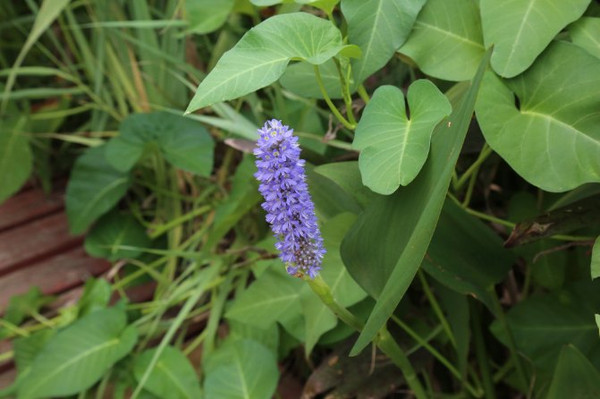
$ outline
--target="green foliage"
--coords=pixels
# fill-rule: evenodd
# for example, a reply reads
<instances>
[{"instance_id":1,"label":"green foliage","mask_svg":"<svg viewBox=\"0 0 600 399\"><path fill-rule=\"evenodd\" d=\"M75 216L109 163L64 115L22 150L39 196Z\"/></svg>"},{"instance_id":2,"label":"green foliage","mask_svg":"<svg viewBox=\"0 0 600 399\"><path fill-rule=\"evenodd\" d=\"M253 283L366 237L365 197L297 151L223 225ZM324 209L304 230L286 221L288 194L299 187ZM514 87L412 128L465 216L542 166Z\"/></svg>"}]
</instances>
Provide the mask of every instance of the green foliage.
<instances>
[{"instance_id":1,"label":"green foliage","mask_svg":"<svg viewBox=\"0 0 600 399\"><path fill-rule=\"evenodd\" d=\"M481 5L481 16L485 42L486 46L495 45L491 60L491 67L502 77L511 78L525 71L552 40L565 26L581 17L591 0L575 0L568 3L558 0L547 0L535 2L519 1L498 2L493 0L482 0ZM543 14L543 21L539 16Z\"/></svg>"},{"instance_id":2,"label":"green foliage","mask_svg":"<svg viewBox=\"0 0 600 399\"><path fill-rule=\"evenodd\" d=\"M77 159L70 177L66 194L66 206L70 229L73 234L78 234L84 231L99 217L114 207L125 194L131 183L130 176L126 173L118 170L108 163L105 157L106 147L102 146L89 149Z\"/></svg>"},{"instance_id":3,"label":"green foliage","mask_svg":"<svg viewBox=\"0 0 600 399\"><path fill-rule=\"evenodd\" d=\"M0 121L0 174L3 178L0 187L0 204L17 191L27 179L31 172L33 162L31 152L27 138L21 131L25 121L23 120L14 120L10 121Z\"/></svg>"},{"instance_id":4,"label":"green foliage","mask_svg":"<svg viewBox=\"0 0 600 399\"><path fill-rule=\"evenodd\" d=\"M19 382L18 395L23 398L34 398L71 395L89 387L99 380L102 376L112 365L130 352L137 340L137 333L133 326L126 327L126 314L120 309L112 308L91 313L49 339L45 346L32 361L30 370Z\"/></svg>"},{"instance_id":5,"label":"green foliage","mask_svg":"<svg viewBox=\"0 0 600 399\"><path fill-rule=\"evenodd\" d=\"M406 40L411 30L419 12L425 3L425 0L412 0L408 1L394 0L377 0L368 2L359 0L347 0L342 3L342 12L348 24L348 38L350 42L361 47L363 57L353 62L352 66L355 83L360 84L366 78L384 66L392 57L394 53Z\"/></svg>"},{"instance_id":6,"label":"green foliage","mask_svg":"<svg viewBox=\"0 0 600 399\"><path fill-rule=\"evenodd\" d=\"M251 339L227 341L220 349L212 354L206 361L206 377L204 385L205 398L241 399L269 398L273 395L278 379L278 373L276 361L274 354L262 345Z\"/></svg>"},{"instance_id":7,"label":"green foliage","mask_svg":"<svg viewBox=\"0 0 600 399\"><path fill-rule=\"evenodd\" d=\"M414 30L399 51L413 60L424 73L437 78L454 81L468 80L473 77L485 50L480 20L478 2L474 0L428 0L416 21Z\"/></svg>"},{"instance_id":8,"label":"green foliage","mask_svg":"<svg viewBox=\"0 0 600 399\"><path fill-rule=\"evenodd\" d=\"M291 59L301 60L318 66L345 49L340 32L330 23L314 16L304 13L293 13L273 17L260 24L245 34L235 47L221 58L211 73L200 85L186 112L191 112L217 102L232 99L248 94L272 83L281 77Z\"/></svg>"},{"instance_id":9,"label":"green foliage","mask_svg":"<svg viewBox=\"0 0 600 399\"><path fill-rule=\"evenodd\" d=\"M600 146L597 129L600 118L600 111L594 106L598 101L595 94L600 91L600 61L576 46L556 41L540 57L540 61L522 75L505 82L491 72L486 73L477 106L477 117L487 141L518 173L533 184L548 191L567 191L587 182L600 181L600 167L597 162L597 156ZM515 96L519 101L519 107L515 107ZM520 146L513 145L518 139Z\"/></svg>"},{"instance_id":10,"label":"green foliage","mask_svg":"<svg viewBox=\"0 0 600 399\"><path fill-rule=\"evenodd\" d=\"M431 137L434 127L451 112L451 105L434 84L426 80L417 80L408 88L407 100L410 111L410 119L406 114L404 97L401 90L393 86L381 86L375 92L371 101L367 106L357 127L353 146L361 151L359 159L359 166L363 180L363 184L376 193L387 195L396 191L400 185L405 186L414 180L426 161L429 150Z\"/></svg>"},{"instance_id":11,"label":"green foliage","mask_svg":"<svg viewBox=\"0 0 600 399\"><path fill-rule=\"evenodd\" d=\"M555 399L567 397L581 398L592 397L600 395L600 373L578 349L570 344L562 348L547 396L548 399Z\"/></svg>"},{"instance_id":12,"label":"green foliage","mask_svg":"<svg viewBox=\"0 0 600 399\"><path fill-rule=\"evenodd\" d=\"M148 114L137 114L131 115L121 123L119 136L109 141L106 148L106 160L117 169L124 172L130 170L142 156L146 152L154 146L168 162L181 169L203 176L209 176L212 170L214 144L209 134L201 124L180 116L165 112L157 112Z\"/></svg>"},{"instance_id":13,"label":"green foliage","mask_svg":"<svg viewBox=\"0 0 600 399\"><path fill-rule=\"evenodd\" d=\"M118 211L113 211L100 219L94 226L86 237L85 242L85 248L87 253L93 256L104 258L113 261L123 258L136 258L142 253L143 249L149 247L151 243L144 229L134 217L130 215L121 215Z\"/></svg>"},{"instance_id":14,"label":"green foliage","mask_svg":"<svg viewBox=\"0 0 600 399\"><path fill-rule=\"evenodd\" d=\"M399 390L415 397L597 397L600 361L599 310L600 144L600 7L593 1L523 0L249 0L161 2L0 2L2 49L0 53L1 98L0 117L0 202L26 184L47 188L68 178L65 202L71 233L84 234L86 251L114 263L108 274L86 281L81 297L58 307L37 288L12 298L0 323L0 335L11 340L14 352L0 352L0 362L15 360L18 378L0 397L247 398L329 395L386 395ZM252 153L257 128L270 118L280 119L298 134L310 190L327 251L319 279L287 275L265 221ZM304 385L304 392L275 392L293 387L289 379ZM371 344L374 349L350 358Z\"/></svg>"},{"instance_id":15,"label":"green foliage","mask_svg":"<svg viewBox=\"0 0 600 399\"><path fill-rule=\"evenodd\" d=\"M175 348L171 347L165 347L151 373L145 386L146 389L158 397L167 397L177 399L181 398L186 399L192 399L201 397L200 388L198 377L193 367L183 353ZM156 351L155 349L150 349L142 353L137 357L133 367L133 371L136 378L139 382Z\"/></svg>"}]
</instances>

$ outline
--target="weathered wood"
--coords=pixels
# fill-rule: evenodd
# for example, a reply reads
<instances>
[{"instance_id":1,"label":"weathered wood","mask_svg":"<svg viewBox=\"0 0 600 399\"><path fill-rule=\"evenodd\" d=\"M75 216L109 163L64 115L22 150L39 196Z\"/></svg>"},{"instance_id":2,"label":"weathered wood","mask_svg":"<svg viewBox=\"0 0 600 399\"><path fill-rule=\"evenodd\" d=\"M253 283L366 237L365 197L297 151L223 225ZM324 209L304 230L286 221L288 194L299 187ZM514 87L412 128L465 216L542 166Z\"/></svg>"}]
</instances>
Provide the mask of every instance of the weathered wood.
<instances>
[{"instance_id":1,"label":"weathered wood","mask_svg":"<svg viewBox=\"0 0 600 399\"><path fill-rule=\"evenodd\" d=\"M0 278L0 315L5 309L11 296L26 293L30 288L35 286L39 287L41 292L47 295L51 295L60 293L82 284L87 278L99 275L104 272L111 266L106 260L90 258L84 251L82 247L78 246L72 249L44 259L13 272Z\"/></svg>"},{"instance_id":2,"label":"weathered wood","mask_svg":"<svg viewBox=\"0 0 600 399\"><path fill-rule=\"evenodd\" d=\"M15 196L10 198L0 205L0 231L13 228L49 214L59 211L64 207L64 195L62 191L65 183L59 183L56 188L58 190L46 195L41 188L31 188L22 192Z\"/></svg>"},{"instance_id":3,"label":"weathered wood","mask_svg":"<svg viewBox=\"0 0 600 399\"><path fill-rule=\"evenodd\" d=\"M0 276L8 273L26 264L30 264L46 257L50 256L80 245L82 241L82 237L76 237L69 234L66 214L61 212L50 215L10 230L6 230L0 234Z\"/></svg>"}]
</instances>

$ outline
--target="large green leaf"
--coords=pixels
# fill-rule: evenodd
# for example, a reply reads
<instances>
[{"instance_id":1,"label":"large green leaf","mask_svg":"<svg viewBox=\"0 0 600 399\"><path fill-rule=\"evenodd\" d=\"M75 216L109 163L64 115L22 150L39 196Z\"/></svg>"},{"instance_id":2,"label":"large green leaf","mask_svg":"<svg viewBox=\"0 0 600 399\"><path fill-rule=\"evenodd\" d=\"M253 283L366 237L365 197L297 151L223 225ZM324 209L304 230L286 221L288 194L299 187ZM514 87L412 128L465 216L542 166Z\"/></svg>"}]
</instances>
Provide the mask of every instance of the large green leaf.
<instances>
[{"instance_id":1,"label":"large green leaf","mask_svg":"<svg viewBox=\"0 0 600 399\"><path fill-rule=\"evenodd\" d=\"M148 147L153 145L157 147L168 161L178 168L204 176L209 176L212 170L214 142L205 128L199 123L187 118L167 112L156 112L145 114L132 114L121 123L119 136L109 141L106 150L106 158L114 167L122 171L129 171L140 158Z\"/></svg>"},{"instance_id":2,"label":"large green leaf","mask_svg":"<svg viewBox=\"0 0 600 399\"><path fill-rule=\"evenodd\" d=\"M234 303L226 313L226 317L259 327L264 327L270 324L277 322L283 315L291 313L300 313L300 305L298 301L302 287L301 282L286 274L281 263L279 268L272 267L268 269L247 289L240 294L236 296Z\"/></svg>"},{"instance_id":3,"label":"large green leaf","mask_svg":"<svg viewBox=\"0 0 600 399\"><path fill-rule=\"evenodd\" d=\"M550 372L557 359L562 345L573 344L584 353L590 352L594 347L598 347L598 330L594 318L594 311L600 303L598 292L599 284L586 281L585 284L580 283L558 293L532 296L513 307L507 314L507 322L519 351L530 359L533 364L537 369L546 373ZM491 330L502 343L508 344L508 338L504 329L498 321L494 321L491 326Z\"/></svg>"},{"instance_id":4,"label":"large green leaf","mask_svg":"<svg viewBox=\"0 0 600 399\"><path fill-rule=\"evenodd\" d=\"M324 98L318 84L313 65L305 62L298 62L287 67L280 80L283 87L302 97L315 98ZM319 66L319 70L324 88L329 96L334 99L342 98L342 92L338 70L333 60L329 60Z\"/></svg>"},{"instance_id":5,"label":"large green leaf","mask_svg":"<svg viewBox=\"0 0 600 399\"><path fill-rule=\"evenodd\" d=\"M344 49L340 31L327 20L305 13L289 13L269 18L247 32L231 50L224 54L215 67L201 83L186 111L188 113L217 102L233 99L255 91L272 83L281 77L290 60L302 60L315 65L322 64Z\"/></svg>"},{"instance_id":6,"label":"large green leaf","mask_svg":"<svg viewBox=\"0 0 600 399\"><path fill-rule=\"evenodd\" d=\"M210 0L187 0L184 2L185 8L185 16L189 24L189 31L199 34L205 34L217 30L226 20L234 6L236 0L222 0L218 1Z\"/></svg>"},{"instance_id":7,"label":"large green leaf","mask_svg":"<svg viewBox=\"0 0 600 399\"><path fill-rule=\"evenodd\" d=\"M199 378L188 358L179 350L173 347L167 346L162 351L156 364L146 382L143 388L160 398L187 399L196 399L201 397ZM151 361L157 349L149 349L140 354L135 360L133 366L133 372L138 382L140 381Z\"/></svg>"},{"instance_id":8,"label":"large green leaf","mask_svg":"<svg viewBox=\"0 0 600 399\"><path fill-rule=\"evenodd\" d=\"M137 334L135 328L126 326L126 316L124 310L112 308L94 312L77 321L51 338L44 348L34 360L31 366L31 370L19 383L19 397L31 399L35 398L72 395L88 388L98 381L109 368L132 349L137 339Z\"/></svg>"},{"instance_id":9,"label":"large green leaf","mask_svg":"<svg viewBox=\"0 0 600 399\"><path fill-rule=\"evenodd\" d=\"M350 43L357 45L362 49L362 57L352 63L353 73L356 83L360 83L366 78L381 68L390 60L394 53L406 40L420 11L427 0L376 0L372 1L356 0L344 0L341 5L342 12L348 24L348 35Z\"/></svg>"},{"instance_id":10,"label":"large green leaf","mask_svg":"<svg viewBox=\"0 0 600 399\"><path fill-rule=\"evenodd\" d=\"M502 77L513 77L525 71L534 61L558 33L570 23L578 19L584 13L591 0L507 0L503 1L491 0L481 0L481 16L485 43L486 47L494 45L494 50L491 60L491 67Z\"/></svg>"},{"instance_id":11,"label":"large green leaf","mask_svg":"<svg viewBox=\"0 0 600 399\"><path fill-rule=\"evenodd\" d=\"M565 42L555 42L539 57L538 62L523 74L513 79L503 81L490 71L485 75L477 105L477 118L488 144L511 165L513 169L529 182L545 190L556 192L572 189L584 183L600 181L600 165L598 158L600 145L600 61L579 47ZM515 96L519 102L519 107L515 103Z\"/></svg>"},{"instance_id":12,"label":"large green leaf","mask_svg":"<svg viewBox=\"0 0 600 399\"><path fill-rule=\"evenodd\" d=\"M94 221L113 207L122 197L126 192L131 182L129 174L116 169L106 161L105 156L106 145L88 149L88 150L76 160L66 190L66 208L70 229L73 234L80 234Z\"/></svg>"},{"instance_id":13,"label":"large green leaf","mask_svg":"<svg viewBox=\"0 0 600 399\"><path fill-rule=\"evenodd\" d=\"M600 397L600 373L586 357L575 347L571 345L567 345L562 348L554 373L550 387L546 399L583 398L596 398Z\"/></svg>"},{"instance_id":14,"label":"large green leaf","mask_svg":"<svg viewBox=\"0 0 600 399\"><path fill-rule=\"evenodd\" d=\"M417 80L408 88L407 99L410 110L410 119L407 115L404 96L401 90L393 86L381 86L374 93L361 118L356 130L353 146L360 150L359 163L363 184L379 194L390 194L397 190L400 185L406 186L416 177L426 160L429 152L430 142L434 127L452 111L451 106L447 99L430 80Z\"/></svg>"},{"instance_id":15,"label":"large green leaf","mask_svg":"<svg viewBox=\"0 0 600 399\"><path fill-rule=\"evenodd\" d=\"M478 1L474 0L428 0L415 22L413 30L405 44L398 51L414 60L422 71L431 76L447 80L456 81L469 80L474 76L485 49L481 29Z\"/></svg>"},{"instance_id":16,"label":"large green leaf","mask_svg":"<svg viewBox=\"0 0 600 399\"><path fill-rule=\"evenodd\" d=\"M514 255L509 251L503 248L502 241L491 229L476 218L468 214L451 200L447 200L442 211L437 227L428 250L428 254L423 261L423 267L428 273L442 284L459 293L472 296L483 302L490 310L494 311L493 300L490 295L489 291L494 285L502 280L514 262Z\"/></svg>"},{"instance_id":17,"label":"large green leaf","mask_svg":"<svg viewBox=\"0 0 600 399\"><path fill-rule=\"evenodd\" d=\"M85 239L85 248L87 253L95 257L101 257L113 261L123 258L135 258L140 255L143 249L150 246L151 241L148 237L144 228L132 215L128 214L124 215L117 211L113 211L100 219L93 227ZM129 248L120 248L125 245Z\"/></svg>"},{"instance_id":18,"label":"large green leaf","mask_svg":"<svg viewBox=\"0 0 600 399\"><path fill-rule=\"evenodd\" d=\"M569 32L572 39L573 43L583 48L591 54L600 59L600 18L584 17L580 19L569 28Z\"/></svg>"},{"instance_id":19,"label":"large green leaf","mask_svg":"<svg viewBox=\"0 0 600 399\"><path fill-rule=\"evenodd\" d=\"M375 195L372 191L365 187L362 183L358 162L354 161L348 162L338 162L321 165L315 168L314 172L322 175L334 182L346 192L353 196L357 203L364 207Z\"/></svg>"},{"instance_id":20,"label":"large green leaf","mask_svg":"<svg viewBox=\"0 0 600 399\"><path fill-rule=\"evenodd\" d=\"M265 347L257 342L249 339L237 340L230 339L210 356L205 363L206 376L204 383L205 399L267 399L271 398L276 388L279 375L275 355Z\"/></svg>"},{"instance_id":21,"label":"large green leaf","mask_svg":"<svg viewBox=\"0 0 600 399\"><path fill-rule=\"evenodd\" d=\"M422 171L412 184L399 190L392 196L378 197L365 209L344 239L342 246L342 257L351 274L359 284L378 300L352 352L356 354L372 340L393 312L408 288L422 261L435 229L457 159L470 123L480 82L489 59L490 50L482 60L479 69L469 89L465 94L460 104L449 118L449 124L438 125L431 144L431 154Z\"/></svg>"},{"instance_id":22,"label":"large green leaf","mask_svg":"<svg viewBox=\"0 0 600 399\"><path fill-rule=\"evenodd\" d=\"M2 182L0 185L0 203L16 192L25 182L30 175L33 164L32 156L27 137L20 132L20 128L25 124L25 118L17 120L0 120L0 179Z\"/></svg>"}]
</instances>

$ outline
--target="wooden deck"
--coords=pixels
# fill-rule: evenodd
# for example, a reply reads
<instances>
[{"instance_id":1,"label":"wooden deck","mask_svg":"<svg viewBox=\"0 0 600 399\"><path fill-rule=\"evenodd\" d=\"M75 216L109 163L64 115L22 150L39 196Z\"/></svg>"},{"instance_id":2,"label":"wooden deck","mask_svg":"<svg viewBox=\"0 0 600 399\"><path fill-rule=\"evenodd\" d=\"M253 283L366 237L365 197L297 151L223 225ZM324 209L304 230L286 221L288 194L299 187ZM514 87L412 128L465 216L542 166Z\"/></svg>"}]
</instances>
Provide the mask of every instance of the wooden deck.
<instances>
[{"instance_id":1,"label":"wooden deck","mask_svg":"<svg viewBox=\"0 0 600 399\"><path fill-rule=\"evenodd\" d=\"M88 277L101 275L111 267L105 260L88 257L83 248L83 237L69 234L67 219L64 210L64 184L57 184L53 193L47 195L40 188L29 187L0 205L0 317L4 314L12 296L26 293L32 287L37 286L44 295L58 295L57 304L73 302L80 296L82 284ZM10 362L0 363L0 389L11 384L14 379L14 364ZM0 340L0 354L11 350L10 342Z\"/></svg>"}]
</instances>

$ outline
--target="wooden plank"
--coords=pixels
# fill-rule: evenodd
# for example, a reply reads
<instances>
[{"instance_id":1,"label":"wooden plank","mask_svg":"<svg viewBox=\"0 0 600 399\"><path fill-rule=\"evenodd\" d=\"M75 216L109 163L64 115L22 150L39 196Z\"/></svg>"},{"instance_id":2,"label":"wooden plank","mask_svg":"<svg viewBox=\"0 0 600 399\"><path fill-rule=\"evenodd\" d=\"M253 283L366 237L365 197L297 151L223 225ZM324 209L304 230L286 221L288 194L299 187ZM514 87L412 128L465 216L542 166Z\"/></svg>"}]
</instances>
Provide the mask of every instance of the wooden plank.
<instances>
[{"instance_id":1,"label":"wooden plank","mask_svg":"<svg viewBox=\"0 0 600 399\"><path fill-rule=\"evenodd\" d=\"M47 295L52 295L60 293L82 284L87 278L101 274L110 268L110 263L102 259L91 258L87 255L82 247L77 247L66 252L60 253L25 268L19 269L0 278L0 314L4 312L11 296L24 294L33 286L39 287L41 292Z\"/></svg>"},{"instance_id":2,"label":"wooden plank","mask_svg":"<svg viewBox=\"0 0 600 399\"><path fill-rule=\"evenodd\" d=\"M10 272L27 263L31 263L36 261L43 257L58 253L82 243L82 237L71 236L68 230L67 216L63 213L56 213L34 221L16 228L4 231L0 235L0 276Z\"/></svg>"},{"instance_id":3,"label":"wooden plank","mask_svg":"<svg viewBox=\"0 0 600 399\"><path fill-rule=\"evenodd\" d=\"M31 188L20 193L10 198L0 205L0 231L17 226L58 211L64 207L64 183L57 183L55 191L48 195L41 188Z\"/></svg>"}]
</instances>

